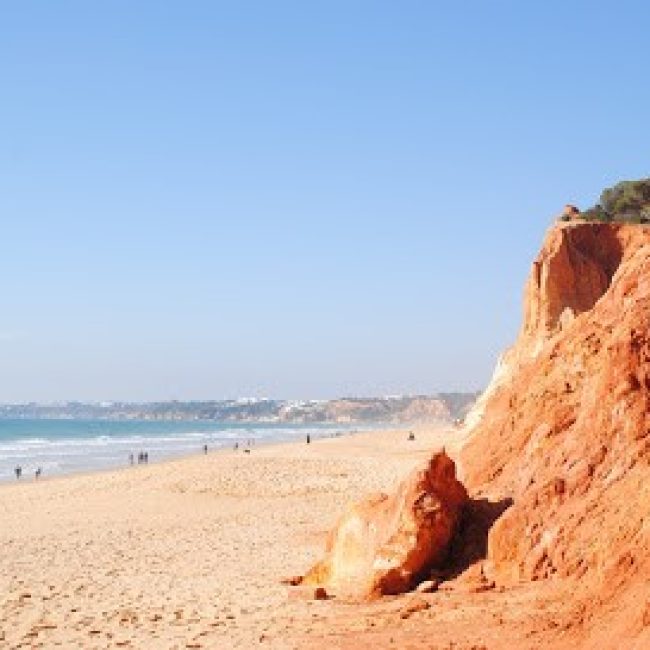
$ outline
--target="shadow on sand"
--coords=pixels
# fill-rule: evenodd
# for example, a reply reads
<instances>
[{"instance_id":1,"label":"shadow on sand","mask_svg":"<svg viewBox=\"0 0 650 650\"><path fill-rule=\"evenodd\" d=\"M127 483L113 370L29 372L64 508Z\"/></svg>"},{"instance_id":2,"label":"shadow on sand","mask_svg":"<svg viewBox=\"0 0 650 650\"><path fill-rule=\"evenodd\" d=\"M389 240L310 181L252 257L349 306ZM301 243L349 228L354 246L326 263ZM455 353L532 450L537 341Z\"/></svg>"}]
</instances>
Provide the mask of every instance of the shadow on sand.
<instances>
[{"instance_id":1,"label":"shadow on sand","mask_svg":"<svg viewBox=\"0 0 650 650\"><path fill-rule=\"evenodd\" d=\"M487 557L488 533L492 526L513 503L512 498L507 498L497 501L491 501L485 497L481 499L472 499L465 507L459 528L453 541L444 574L445 579L452 579L460 575L471 566Z\"/></svg>"}]
</instances>

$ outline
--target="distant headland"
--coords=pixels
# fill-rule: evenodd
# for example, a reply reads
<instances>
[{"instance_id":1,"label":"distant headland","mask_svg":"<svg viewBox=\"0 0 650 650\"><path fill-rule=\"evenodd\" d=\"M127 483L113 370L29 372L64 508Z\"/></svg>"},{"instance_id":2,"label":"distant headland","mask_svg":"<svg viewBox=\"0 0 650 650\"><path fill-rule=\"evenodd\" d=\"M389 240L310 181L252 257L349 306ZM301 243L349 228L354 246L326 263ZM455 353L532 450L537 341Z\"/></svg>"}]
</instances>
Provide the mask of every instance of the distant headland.
<instances>
[{"instance_id":1,"label":"distant headland","mask_svg":"<svg viewBox=\"0 0 650 650\"><path fill-rule=\"evenodd\" d=\"M291 400L244 398L230 400L137 402L96 402L90 403L73 401L48 404L33 403L21 404L8 404L0 406L0 419L58 419L159 420L166 421L189 420L235 422L300 424L305 423L402 423L437 420L446 421L462 418L476 399L478 393L465 393L459 392L428 395L373 397L350 397L328 400Z\"/></svg>"}]
</instances>

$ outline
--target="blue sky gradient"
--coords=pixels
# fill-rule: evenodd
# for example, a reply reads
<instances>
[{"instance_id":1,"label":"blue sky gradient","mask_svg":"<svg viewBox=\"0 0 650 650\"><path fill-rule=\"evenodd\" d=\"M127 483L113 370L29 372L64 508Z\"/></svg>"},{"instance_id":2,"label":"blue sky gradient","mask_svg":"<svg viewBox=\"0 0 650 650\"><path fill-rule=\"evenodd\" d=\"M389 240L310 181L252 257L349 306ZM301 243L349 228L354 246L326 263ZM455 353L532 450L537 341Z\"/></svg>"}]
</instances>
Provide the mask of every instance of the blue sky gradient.
<instances>
[{"instance_id":1,"label":"blue sky gradient","mask_svg":"<svg viewBox=\"0 0 650 650\"><path fill-rule=\"evenodd\" d=\"M522 2L65 2L6 2L0 8L0 260L3 318L0 328L0 402L70 399L190 399L263 396L294 398L478 389L486 383L498 352L513 340L520 320L522 285L547 226L566 201L591 206L602 188L623 179L648 176L650 86L646 82L650 9L645 3Z\"/></svg>"}]
</instances>

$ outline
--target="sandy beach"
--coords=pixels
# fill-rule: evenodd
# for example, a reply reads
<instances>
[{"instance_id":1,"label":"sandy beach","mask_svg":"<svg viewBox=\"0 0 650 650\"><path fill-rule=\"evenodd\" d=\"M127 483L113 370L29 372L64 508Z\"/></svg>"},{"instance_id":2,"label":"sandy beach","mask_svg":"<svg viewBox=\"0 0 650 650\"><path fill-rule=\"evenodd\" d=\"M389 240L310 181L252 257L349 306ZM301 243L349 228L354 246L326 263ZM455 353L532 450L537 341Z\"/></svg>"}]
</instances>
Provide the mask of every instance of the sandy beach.
<instances>
[{"instance_id":1,"label":"sandy beach","mask_svg":"<svg viewBox=\"0 0 650 650\"><path fill-rule=\"evenodd\" d=\"M253 449L250 454L230 451L114 471L3 485L0 489L0 595L0 645L9 648L27 647L244 648L265 644L269 647L297 647L333 605L295 598L280 579L304 572L322 550L325 535L346 503L370 491L389 489L450 434L442 429L418 429L415 441L407 441L407 431L386 431Z\"/></svg>"},{"instance_id":2,"label":"sandy beach","mask_svg":"<svg viewBox=\"0 0 650 650\"><path fill-rule=\"evenodd\" d=\"M228 451L120 470L3 485L0 489L0 648L301 648L414 648L457 649L571 647L574 612L566 607L568 595L560 585L522 584L497 593L476 591L471 569L431 594L408 594L355 605L335 599L313 600L313 589L286 586L281 580L304 573L322 553L326 535L348 503L372 491L392 489L401 478L443 444L453 458L461 442L457 430L433 427L416 429L416 441L409 441L407 430L383 431L256 448L250 453Z\"/></svg>"},{"instance_id":3,"label":"sandy beach","mask_svg":"<svg viewBox=\"0 0 650 650\"><path fill-rule=\"evenodd\" d=\"M650 184L647 68L650 3L492 2L144 2L10 2L1 7L0 67L4 94L0 154L2 318L0 329L0 650L650 650Z\"/></svg>"}]
</instances>

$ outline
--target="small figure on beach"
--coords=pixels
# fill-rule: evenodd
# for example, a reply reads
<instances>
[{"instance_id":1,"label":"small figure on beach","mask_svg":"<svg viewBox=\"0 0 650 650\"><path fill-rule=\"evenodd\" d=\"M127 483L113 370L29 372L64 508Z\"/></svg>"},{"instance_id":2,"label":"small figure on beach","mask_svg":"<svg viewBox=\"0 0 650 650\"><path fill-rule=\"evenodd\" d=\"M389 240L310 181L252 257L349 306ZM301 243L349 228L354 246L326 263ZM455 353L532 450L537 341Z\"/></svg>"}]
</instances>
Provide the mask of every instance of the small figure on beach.
<instances>
[{"instance_id":1,"label":"small figure on beach","mask_svg":"<svg viewBox=\"0 0 650 650\"><path fill-rule=\"evenodd\" d=\"M236 441L234 445L234 449L236 452L239 448L239 443L237 442Z\"/></svg>"},{"instance_id":2,"label":"small figure on beach","mask_svg":"<svg viewBox=\"0 0 650 650\"><path fill-rule=\"evenodd\" d=\"M145 464L147 464L149 459L149 457L148 452L144 452L143 456L143 460Z\"/></svg>"},{"instance_id":3,"label":"small figure on beach","mask_svg":"<svg viewBox=\"0 0 650 650\"><path fill-rule=\"evenodd\" d=\"M38 480L42 473L42 469L43 468L39 467L35 470L35 479Z\"/></svg>"},{"instance_id":4,"label":"small figure on beach","mask_svg":"<svg viewBox=\"0 0 650 650\"><path fill-rule=\"evenodd\" d=\"M134 455L135 454L131 453L129 455L129 461L131 466L134 465Z\"/></svg>"},{"instance_id":5,"label":"small figure on beach","mask_svg":"<svg viewBox=\"0 0 650 650\"><path fill-rule=\"evenodd\" d=\"M412 430L411 432L410 430L408 438L409 441L413 441L415 440L415 436Z\"/></svg>"},{"instance_id":6,"label":"small figure on beach","mask_svg":"<svg viewBox=\"0 0 650 650\"><path fill-rule=\"evenodd\" d=\"M20 479L22 474L22 467L20 466L16 466L14 472L15 470L16 479Z\"/></svg>"},{"instance_id":7,"label":"small figure on beach","mask_svg":"<svg viewBox=\"0 0 650 650\"><path fill-rule=\"evenodd\" d=\"M205 455L207 455L208 451L208 445L206 444L204 444L203 449Z\"/></svg>"},{"instance_id":8,"label":"small figure on beach","mask_svg":"<svg viewBox=\"0 0 650 650\"><path fill-rule=\"evenodd\" d=\"M310 444L311 440L310 434L307 434L306 439L306 443L309 444Z\"/></svg>"}]
</instances>

